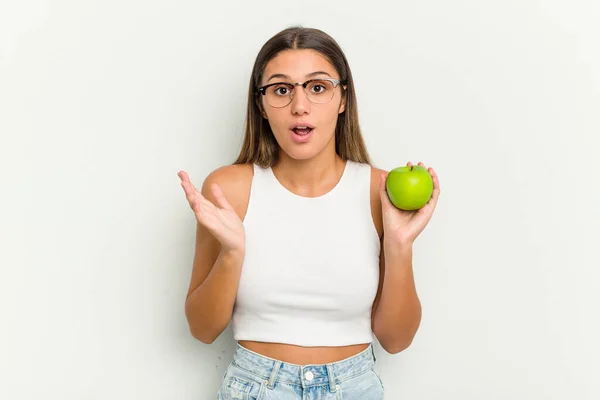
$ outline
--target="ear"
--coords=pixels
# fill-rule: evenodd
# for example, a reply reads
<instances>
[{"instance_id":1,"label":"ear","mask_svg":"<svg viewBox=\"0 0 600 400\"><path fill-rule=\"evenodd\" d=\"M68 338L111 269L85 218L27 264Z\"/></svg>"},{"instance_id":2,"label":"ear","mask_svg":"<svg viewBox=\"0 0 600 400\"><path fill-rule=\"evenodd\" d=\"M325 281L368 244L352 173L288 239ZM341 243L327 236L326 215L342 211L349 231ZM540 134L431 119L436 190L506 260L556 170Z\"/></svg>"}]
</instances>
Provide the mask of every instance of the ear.
<instances>
[{"instance_id":1,"label":"ear","mask_svg":"<svg viewBox=\"0 0 600 400\"><path fill-rule=\"evenodd\" d=\"M261 97L259 96L260 97L256 97L256 103L260 113L264 119L268 119L267 116L266 112L265 112L263 107L262 106L261 101Z\"/></svg>"},{"instance_id":2,"label":"ear","mask_svg":"<svg viewBox=\"0 0 600 400\"><path fill-rule=\"evenodd\" d=\"M345 86L343 86L343 91L342 98L339 109L338 113L340 114L344 112L346 108L346 103L347 97L346 95L347 91L347 87Z\"/></svg>"}]
</instances>

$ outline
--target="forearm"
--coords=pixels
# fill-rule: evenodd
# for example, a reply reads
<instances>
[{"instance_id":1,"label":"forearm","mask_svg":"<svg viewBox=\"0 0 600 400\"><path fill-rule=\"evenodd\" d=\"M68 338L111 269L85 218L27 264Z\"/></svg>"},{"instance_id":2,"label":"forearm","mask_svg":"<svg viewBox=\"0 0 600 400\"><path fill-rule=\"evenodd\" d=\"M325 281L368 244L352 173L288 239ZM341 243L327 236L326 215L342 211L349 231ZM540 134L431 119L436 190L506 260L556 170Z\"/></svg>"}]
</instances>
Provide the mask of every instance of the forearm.
<instances>
[{"instance_id":1,"label":"forearm","mask_svg":"<svg viewBox=\"0 0 600 400\"><path fill-rule=\"evenodd\" d=\"M421 319L421 305L416 290L412 262L412 244L402 245L384 243L385 267L384 280L380 299L374 319L374 332L379 341L386 350L391 353L397 353L408 347L412 341L418 329Z\"/></svg>"},{"instance_id":2,"label":"forearm","mask_svg":"<svg viewBox=\"0 0 600 400\"><path fill-rule=\"evenodd\" d=\"M242 265L244 258L244 252L225 252L221 251L211 271L202 284L195 289L187 298L185 306L186 315L192 335L204 343L212 343L227 326L231 318L238 288Z\"/></svg>"}]
</instances>

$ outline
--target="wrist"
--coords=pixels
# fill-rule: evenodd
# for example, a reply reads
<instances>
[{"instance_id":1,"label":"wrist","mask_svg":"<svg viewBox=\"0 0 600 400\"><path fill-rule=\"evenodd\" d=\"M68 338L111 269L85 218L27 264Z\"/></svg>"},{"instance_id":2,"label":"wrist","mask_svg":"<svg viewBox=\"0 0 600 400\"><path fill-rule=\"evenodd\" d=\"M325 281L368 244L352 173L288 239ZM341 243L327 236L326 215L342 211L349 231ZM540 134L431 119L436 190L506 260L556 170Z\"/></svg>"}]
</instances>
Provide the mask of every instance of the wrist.
<instances>
[{"instance_id":1,"label":"wrist","mask_svg":"<svg viewBox=\"0 0 600 400\"><path fill-rule=\"evenodd\" d=\"M413 241L403 241L387 240L384 238L383 244L386 257L394 255L400 256L412 253L413 245Z\"/></svg>"},{"instance_id":2,"label":"wrist","mask_svg":"<svg viewBox=\"0 0 600 400\"><path fill-rule=\"evenodd\" d=\"M245 256L245 249L230 249L222 248L221 252L221 256L224 258L229 259L239 259L243 260Z\"/></svg>"}]
</instances>

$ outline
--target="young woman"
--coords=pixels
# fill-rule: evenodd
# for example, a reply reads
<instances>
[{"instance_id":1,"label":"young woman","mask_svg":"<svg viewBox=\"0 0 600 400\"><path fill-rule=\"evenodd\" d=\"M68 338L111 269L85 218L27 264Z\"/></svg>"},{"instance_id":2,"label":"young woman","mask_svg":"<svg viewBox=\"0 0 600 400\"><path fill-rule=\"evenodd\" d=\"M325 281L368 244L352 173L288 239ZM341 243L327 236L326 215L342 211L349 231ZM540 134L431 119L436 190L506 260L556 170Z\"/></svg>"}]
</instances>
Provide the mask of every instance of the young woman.
<instances>
[{"instance_id":1,"label":"young woman","mask_svg":"<svg viewBox=\"0 0 600 400\"><path fill-rule=\"evenodd\" d=\"M204 343L212 343L231 322L237 348L225 374L217 397L223 399L323 400L327 399L362 400L383 399L383 386L374 366L373 334L388 353L399 353L410 344L420 324L421 308L415 287L412 268L412 244L431 218L441 189L434 169L428 168L435 184L432 198L422 210L407 212L394 207L387 196L385 186L386 172L371 166L359 125L353 80L347 60L336 41L320 30L296 27L281 31L265 43L257 56L250 80L244 142L236 163L212 171L198 191L183 170L178 173L185 194L198 222L193 270L185 310L192 335Z\"/></svg>"}]
</instances>

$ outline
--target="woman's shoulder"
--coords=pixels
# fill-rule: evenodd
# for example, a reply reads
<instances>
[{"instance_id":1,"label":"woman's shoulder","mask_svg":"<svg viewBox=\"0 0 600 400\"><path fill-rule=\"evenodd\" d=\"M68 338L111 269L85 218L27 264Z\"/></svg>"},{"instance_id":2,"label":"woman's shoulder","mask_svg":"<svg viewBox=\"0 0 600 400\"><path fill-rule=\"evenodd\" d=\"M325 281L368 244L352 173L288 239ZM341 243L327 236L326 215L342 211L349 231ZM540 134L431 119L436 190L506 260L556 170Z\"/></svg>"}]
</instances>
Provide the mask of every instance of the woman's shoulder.
<instances>
[{"instance_id":1,"label":"woman's shoulder","mask_svg":"<svg viewBox=\"0 0 600 400\"><path fill-rule=\"evenodd\" d=\"M386 173L387 175L388 171L379 168L372 165L370 166L371 174L370 182L371 184L371 192L375 194L379 193L381 179L381 175Z\"/></svg>"},{"instance_id":2,"label":"woman's shoulder","mask_svg":"<svg viewBox=\"0 0 600 400\"><path fill-rule=\"evenodd\" d=\"M379 168L375 166L372 165L370 166L371 170L371 179L373 180L374 177L379 178L381 174L389 172L387 171Z\"/></svg>"},{"instance_id":3,"label":"woman's shoulder","mask_svg":"<svg viewBox=\"0 0 600 400\"><path fill-rule=\"evenodd\" d=\"M252 163L245 163L241 164L234 164L222 166L209 173L205 179L203 186L203 190L209 190L211 184L216 183L221 189L226 199L234 208L242 220L244 219L247 209L254 170Z\"/></svg>"},{"instance_id":4,"label":"woman's shoulder","mask_svg":"<svg viewBox=\"0 0 600 400\"><path fill-rule=\"evenodd\" d=\"M244 163L242 164L235 164L225 165L218 168L209 173L206 180L212 183L235 186L237 184L242 184L245 180L251 181L253 174L253 163Z\"/></svg>"},{"instance_id":5,"label":"woman's shoulder","mask_svg":"<svg viewBox=\"0 0 600 400\"><path fill-rule=\"evenodd\" d=\"M380 238L382 237L383 233L382 213L381 200L381 175L389 172L371 165L370 191L371 197L371 212L373 221L376 229Z\"/></svg>"}]
</instances>

